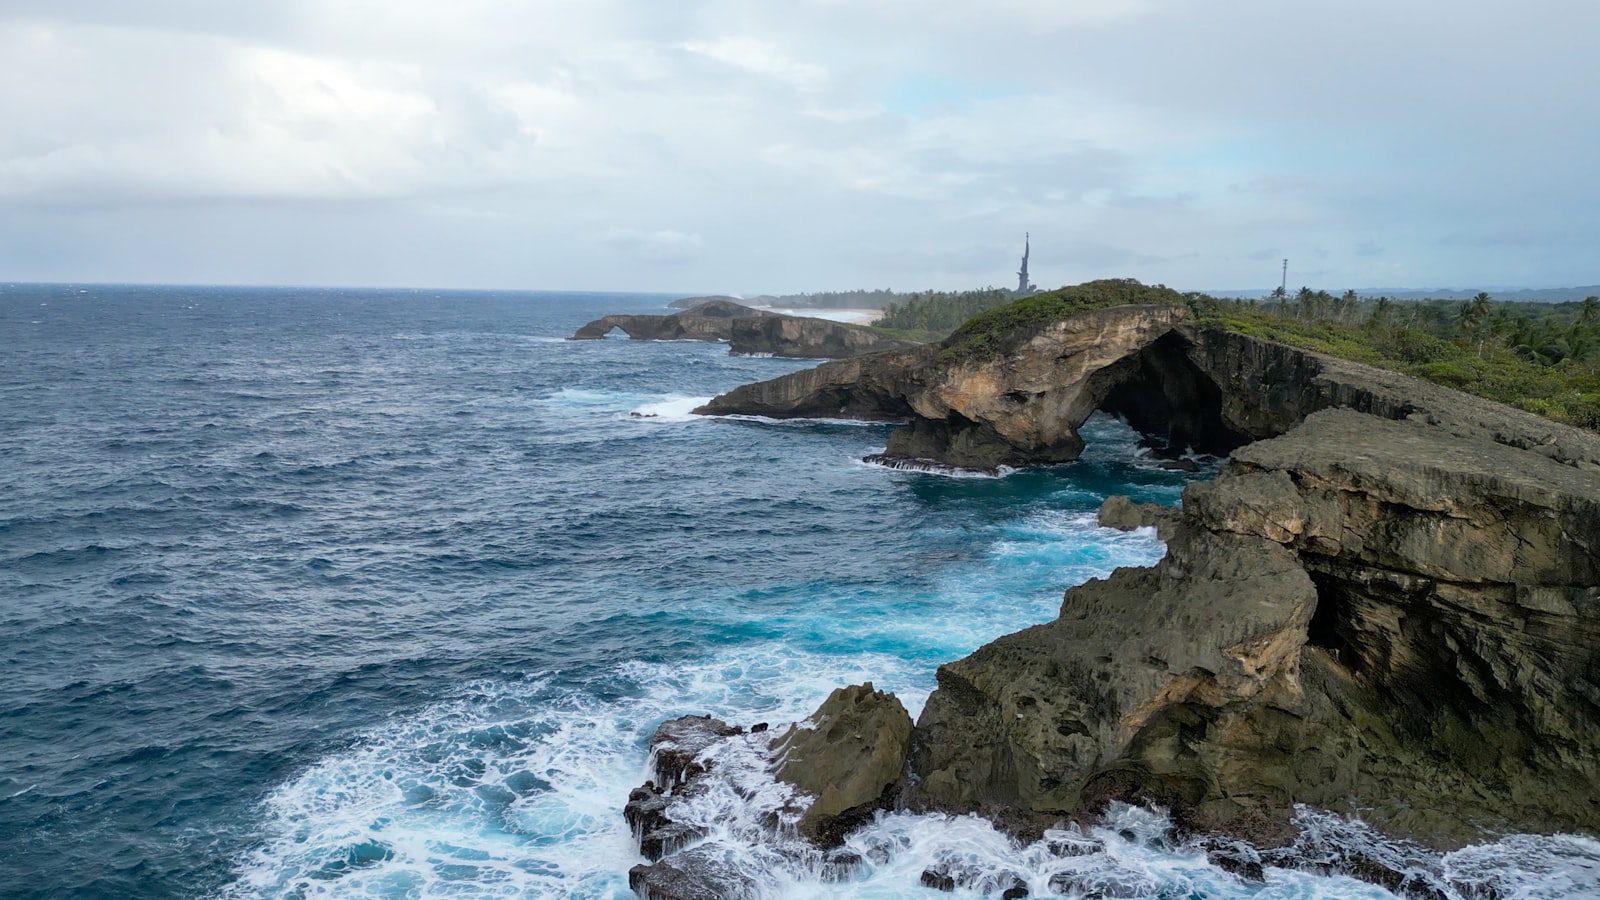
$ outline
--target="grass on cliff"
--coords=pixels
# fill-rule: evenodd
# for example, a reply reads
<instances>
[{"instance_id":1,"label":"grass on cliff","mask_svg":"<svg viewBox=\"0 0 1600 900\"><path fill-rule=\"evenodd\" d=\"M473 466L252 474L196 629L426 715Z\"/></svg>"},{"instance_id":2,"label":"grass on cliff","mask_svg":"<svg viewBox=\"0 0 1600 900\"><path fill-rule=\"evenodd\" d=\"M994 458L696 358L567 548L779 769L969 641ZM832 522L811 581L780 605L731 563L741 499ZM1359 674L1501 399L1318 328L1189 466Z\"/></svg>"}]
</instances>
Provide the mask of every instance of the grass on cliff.
<instances>
[{"instance_id":1,"label":"grass on cliff","mask_svg":"<svg viewBox=\"0 0 1600 900\"><path fill-rule=\"evenodd\" d=\"M942 358L954 360L988 359L996 355L1025 337L1038 326L1090 310L1136 304L1184 305L1186 296L1165 286L1146 286L1133 279L1105 279L1032 295L981 313L962 324L943 343Z\"/></svg>"},{"instance_id":2,"label":"grass on cliff","mask_svg":"<svg viewBox=\"0 0 1600 900\"><path fill-rule=\"evenodd\" d=\"M1295 318L1244 304L1211 301L1194 308L1198 321L1250 336L1270 340L1406 374L1590 430L1600 430L1600 355L1583 358L1566 358L1551 364L1526 351L1489 338L1446 339L1418 326L1371 322L1355 326L1326 320Z\"/></svg>"},{"instance_id":3,"label":"grass on cliff","mask_svg":"<svg viewBox=\"0 0 1600 900\"><path fill-rule=\"evenodd\" d=\"M1440 301L1392 301L1387 298L1363 299L1350 292L1340 298L1304 288L1296 298L1283 297L1274 302L1225 300L1122 279L1095 281L1034 295L981 312L964 323L942 342L941 359L958 362L991 359L1024 339L1039 326L1089 310L1132 304L1182 305L1201 323L1406 374L1583 428L1600 431L1600 298L1578 303L1495 303L1485 294L1466 304Z\"/></svg>"}]
</instances>

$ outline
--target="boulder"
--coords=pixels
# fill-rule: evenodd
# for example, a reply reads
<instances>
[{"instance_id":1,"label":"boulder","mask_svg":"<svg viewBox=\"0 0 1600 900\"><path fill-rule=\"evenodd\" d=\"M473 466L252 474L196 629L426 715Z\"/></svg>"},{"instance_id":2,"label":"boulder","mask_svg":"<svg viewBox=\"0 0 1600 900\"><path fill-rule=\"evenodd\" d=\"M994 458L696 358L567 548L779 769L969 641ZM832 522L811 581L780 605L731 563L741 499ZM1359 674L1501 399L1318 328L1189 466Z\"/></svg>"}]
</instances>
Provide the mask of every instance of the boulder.
<instances>
[{"instance_id":1,"label":"boulder","mask_svg":"<svg viewBox=\"0 0 1600 900\"><path fill-rule=\"evenodd\" d=\"M743 900L760 896L758 883L715 845L701 845L686 850L682 850L656 862L634 866L629 872L629 887L643 900Z\"/></svg>"},{"instance_id":2,"label":"boulder","mask_svg":"<svg viewBox=\"0 0 1600 900\"><path fill-rule=\"evenodd\" d=\"M894 801L902 784L913 723L898 699L867 684L836 689L809 719L791 726L772 743L776 776L814 797L799 822L801 833L823 847L840 844L845 834Z\"/></svg>"},{"instance_id":3,"label":"boulder","mask_svg":"<svg viewBox=\"0 0 1600 900\"><path fill-rule=\"evenodd\" d=\"M1098 512L1097 521L1100 526L1123 531L1131 531L1145 527L1154 527L1159 537L1164 540L1170 536L1181 517L1176 509L1152 503L1137 504L1126 496L1113 496L1104 501Z\"/></svg>"}]
</instances>

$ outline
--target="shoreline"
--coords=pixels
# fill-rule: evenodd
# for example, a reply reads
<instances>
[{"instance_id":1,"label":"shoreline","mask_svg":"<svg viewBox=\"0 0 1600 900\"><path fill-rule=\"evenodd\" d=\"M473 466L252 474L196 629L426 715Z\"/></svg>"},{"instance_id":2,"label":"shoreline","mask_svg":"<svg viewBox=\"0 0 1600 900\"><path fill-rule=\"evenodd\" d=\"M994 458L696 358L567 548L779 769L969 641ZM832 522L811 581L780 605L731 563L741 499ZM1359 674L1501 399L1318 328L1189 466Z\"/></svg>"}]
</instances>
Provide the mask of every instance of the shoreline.
<instances>
[{"instance_id":1,"label":"shoreline","mask_svg":"<svg viewBox=\"0 0 1600 900\"><path fill-rule=\"evenodd\" d=\"M881 318L885 314L883 309L813 309L763 306L754 306L750 308L785 315L806 318L814 318L849 324L869 325Z\"/></svg>"}]
</instances>

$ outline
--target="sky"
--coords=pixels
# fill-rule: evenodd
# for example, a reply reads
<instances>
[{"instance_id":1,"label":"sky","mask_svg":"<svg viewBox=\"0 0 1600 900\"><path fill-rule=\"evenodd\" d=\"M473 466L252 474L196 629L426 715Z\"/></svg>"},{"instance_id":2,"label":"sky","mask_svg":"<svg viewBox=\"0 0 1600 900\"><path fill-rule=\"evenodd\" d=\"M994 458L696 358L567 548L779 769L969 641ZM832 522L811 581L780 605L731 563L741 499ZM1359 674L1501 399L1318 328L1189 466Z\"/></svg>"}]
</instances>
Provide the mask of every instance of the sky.
<instances>
[{"instance_id":1,"label":"sky","mask_svg":"<svg viewBox=\"0 0 1600 900\"><path fill-rule=\"evenodd\" d=\"M950 289L1013 284L1024 232L1032 232L1034 281L1044 287L1117 276L1188 289L1271 289L1287 256L1291 288L1557 286L1600 283L1600 3L1584 0L753 0L0 0L0 281L100 281L755 293L875 287Z\"/></svg>"}]
</instances>

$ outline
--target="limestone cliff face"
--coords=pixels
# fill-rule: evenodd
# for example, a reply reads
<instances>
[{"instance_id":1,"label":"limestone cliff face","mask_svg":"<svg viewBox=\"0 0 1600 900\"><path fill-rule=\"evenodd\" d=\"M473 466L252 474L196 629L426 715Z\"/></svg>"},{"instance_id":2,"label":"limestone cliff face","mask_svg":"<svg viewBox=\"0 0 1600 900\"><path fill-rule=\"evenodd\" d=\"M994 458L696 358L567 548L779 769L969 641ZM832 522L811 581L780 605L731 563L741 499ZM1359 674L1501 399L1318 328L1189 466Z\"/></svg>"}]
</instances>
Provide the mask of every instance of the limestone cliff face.
<instances>
[{"instance_id":1,"label":"limestone cliff face","mask_svg":"<svg viewBox=\"0 0 1600 900\"><path fill-rule=\"evenodd\" d=\"M754 414L777 418L830 416L905 421L908 425L892 434L884 457L990 471L998 466L1070 461L1082 451L1077 429L1097 409L1119 415L1166 449L1225 453L1253 440L1281 435L1317 410L1345 407L1389 419L1418 417L1453 434L1482 437L1575 465L1600 468L1600 455L1580 430L1395 373L1190 322L1182 309L1169 306L1122 306L1087 312L1039 327L990 357L958 356L931 345L908 352L875 354L742 387L717 397L696 412L709 415Z\"/></svg>"},{"instance_id":2,"label":"limestone cliff face","mask_svg":"<svg viewBox=\"0 0 1600 900\"><path fill-rule=\"evenodd\" d=\"M682 312L669 315L611 315L589 322L572 335L572 340L602 339L614 329L620 329L633 340L693 340L729 342L731 353L801 358L842 358L914 346L885 336L861 326L813 318L782 315L746 307L720 298L701 299Z\"/></svg>"},{"instance_id":3,"label":"limestone cliff face","mask_svg":"<svg viewBox=\"0 0 1600 900\"><path fill-rule=\"evenodd\" d=\"M737 319L769 317L776 314L749 308L726 300L708 300L682 312L668 315L611 315L589 322L573 334L572 340L602 339L614 329L620 329L633 340L685 340L728 341L732 336L732 323Z\"/></svg>"},{"instance_id":4,"label":"limestone cliff face","mask_svg":"<svg viewBox=\"0 0 1600 900\"><path fill-rule=\"evenodd\" d=\"M889 350L911 348L914 344L889 338L862 326L809 317L779 315L734 319L730 339L732 352L740 354L767 354L780 357L841 359Z\"/></svg>"},{"instance_id":5,"label":"limestone cliff face","mask_svg":"<svg viewBox=\"0 0 1600 900\"><path fill-rule=\"evenodd\" d=\"M740 388L718 397L697 411L706 414L757 414L775 417L828 416L909 420L909 426L892 435L887 456L931 461L975 469L992 469L1001 464L1066 461L1077 457L1083 446L1076 430L1134 364L1135 354L1171 330L1185 316L1181 309L1163 306L1130 306L1094 311L1042 326L1009 352L989 358L952 358L935 347L873 356Z\"/></svg>"},{"instance_id":6,"label":"limestone cliff face","mask_svg":"<svg viewBox=\"0 0 1600 900\"><path fill-rule=\"evenodd\" d=\"M939 809L988 811L1027 825L1086 812L1108 799L1149 799L1175 808L1191 826L1269 840L1280 836L1295 802L1354 813L1387 830L1439 845L1465 841L1487 829L1600 831L1600 474L1479 435L1460 436L1421 417L1397 421L1343 409L1315 413L1281 437L1240 448L1215 483L1190 486L1165 559L1151 570L1126 570L1067 592L1059 620L994 641L967 658L946 666L917 726L912 767L921 776L914 802Z\"/></svg>"}]
</instances>

